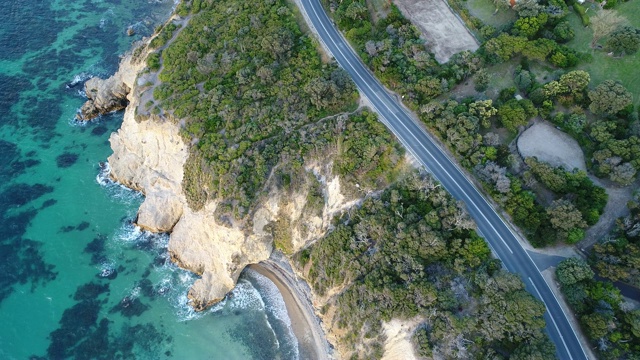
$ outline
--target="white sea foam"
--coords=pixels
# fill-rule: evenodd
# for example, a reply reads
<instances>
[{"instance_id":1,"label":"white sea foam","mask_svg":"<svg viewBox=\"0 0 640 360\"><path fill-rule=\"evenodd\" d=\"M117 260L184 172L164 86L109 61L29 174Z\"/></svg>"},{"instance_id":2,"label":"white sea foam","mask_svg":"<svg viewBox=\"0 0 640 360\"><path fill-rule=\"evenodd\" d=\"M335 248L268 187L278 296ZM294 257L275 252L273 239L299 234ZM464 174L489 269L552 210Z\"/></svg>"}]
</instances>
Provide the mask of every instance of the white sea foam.
<instances>
[{"instance_id":1,"label":"white sea foam","mask_svg":"<svg viewBox=\"0 0 640 360\"><path fill-rule=\"evenodd\" d=\"M248 280L240 279L237 283L235 288L232 290L227 302L230 309L254 310L261 311L265 311L265 305L259 292Z\"/></svg>"},{"instance_id":2,"label":"white sea foam","mask_svg":"<svg viewBox=\"0 0 640 360\"><path fill-rule=\"evenodd\" d=\"M132 205L141 201L143 197L142 193L131 189L121 184L114 181L110 178L110 166L108 162L102 162L100 170L96 177L96 182L106 189L111 197L119 202Z\"/></svg>"},{"instance_id":3,"label":"white sea foam","mask_svg":"<svg viewBox=\"0 0 640 360\"><path fill-rule=\"evenodd\" d=\"M74 75L74 76L71 81L66 84L67 89L68 88L72 88L79 85L94 76L92 73L88 72L81 72L81 73ZM86 98L86 93L85 96Z\"/></svg>"},{"instance_id":4,"label":"white sea foam","mask_svg":"<svg viewBox=\"0 0 640 360\"><path fill-rule=\"evenodd\" d=\"M277 347L283 350L282 345L287 344L286 350L290 358L299 358L298 342L294 334L284 301L277 287L267 278L252 270L247 269L247 277L240 278L236 286L225 299L203 312L196 312L190 304L187 294L191 285L197 280L197 276L185 270L179 268L169 260L160 265L153 268L160 279L153 284L154 291L168 302L171 307L178 322L186 322L199 319L205 316L220 312L237 311L246 311L258 313L264 316L265 323L273 333ZM169 238L169 234L157 234L141 230L131 222L124 222L112 238L111 245L124 248L141 245L157 254L166 254ZM97 181L107 188L119 186L108 179L108 164L98 177ZM113 262L108 261L101 265L101 273L110 274L116 267ZM130 289L128 297L133 300L140 295L141 291L140 287L136 286ZM274 328L277 323L277 329L285 329L277 333Z\"/></svg>"},{"instance_id":5,"label":"white sea foam","mask_svg":"<svg viewBox=\"0 0 640 360\"><path fill-rule=\"evenodd\" d=\"M115 14L113 9L111 8L109 8L104 14L102 18L101 18L99 22L99 26L101 29L105 29L103 28L112 21L111 18L115 17Z\"/></svg>"},{"instance_id":6,"label":"white sea foam","mask_svg":"<svg viewBox=\"0 0 640 360\"><path fill-rule=\"evenodd\" d=\"M280 322L286 329L286 333L283 334L287 343L292 345L293 354L294 358L299 359L299 352L298 341L293 331L291 320L287 311L285 301L276 285L269 279L263 275L251 269L246 270L247 275L253 279L258 285L260 289L259 294L267 312L271 313L276 320Z\"/></svg>"},{"instance_id":7,"label":"white sea foam","mask_svg":"<svg viewBox=\"0 0 640 360\"><path fill-rule=\"evenodd\" d=\"M100 264L99 271L100 269L99 276L102 277L108 277L112 275L116 270L115 262L109 260Z\"/></svg>"}]
</instances>

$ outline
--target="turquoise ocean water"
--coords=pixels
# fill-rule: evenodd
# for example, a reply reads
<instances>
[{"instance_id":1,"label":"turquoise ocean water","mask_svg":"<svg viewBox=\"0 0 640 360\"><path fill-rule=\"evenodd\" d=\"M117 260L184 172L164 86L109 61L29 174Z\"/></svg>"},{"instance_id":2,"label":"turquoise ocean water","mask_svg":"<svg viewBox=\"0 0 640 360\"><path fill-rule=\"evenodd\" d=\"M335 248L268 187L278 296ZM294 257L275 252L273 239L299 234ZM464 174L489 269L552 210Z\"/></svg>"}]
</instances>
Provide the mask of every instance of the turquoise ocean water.
<instances>
[{"instance_id":1,"label":"turquoise ocean water","mask_svg":"<svg viewBox=\"0 0 640 360\"><path fill-rule=\"evenodd\" d=\"M94 75L107 77L117 69L120 54L129 49L132 41L152 32L153 28L168 17L174 4L172 0L0 0L0 105L0 359L62 358L147 359L288 359L297 357L297 345L291 331L281 297L272 283L255 273L245 273L230 299L203 313L196 314L187 306L186 291L195 277L168 262L166 251L168 236L142 233L130 224L143 197L105 179L98 165L111 154L108 136L120 126L123 114L113 114L84 125L74 122L74 115L83 102L81 83L74 87L65 86ZM127 26L134 26L136 37L125 36Z\"/></svg>"}]
</instances>

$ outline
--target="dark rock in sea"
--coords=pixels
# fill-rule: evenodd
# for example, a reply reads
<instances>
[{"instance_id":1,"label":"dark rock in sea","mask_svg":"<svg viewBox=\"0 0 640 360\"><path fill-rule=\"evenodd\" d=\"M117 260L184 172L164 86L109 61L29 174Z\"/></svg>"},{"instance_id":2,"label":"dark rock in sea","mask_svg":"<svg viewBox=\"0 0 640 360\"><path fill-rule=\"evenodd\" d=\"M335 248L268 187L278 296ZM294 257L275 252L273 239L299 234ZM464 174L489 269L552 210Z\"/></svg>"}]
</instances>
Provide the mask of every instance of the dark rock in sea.
<instances>
[{"instance_id":1,"label":"dark rock in sea","mask_svg":"<svg viewBox=\"0 0 640 360\"><path fill-rule=\"evenodd\" d=\"M141 276L141 277L146 279L147 278L150 276L151 272L149 268L145 269L145 270Z\"/></svg>"},{"instance_id":2,"label":"dark rock in sea","mask_svg":"<svg viewBox=\"0 0 640 360\"><path fill-rule=\"evenodd\" d=\"M63 233L67 233L72 231L75 230L75 226L67 225L68 226L64 226L59 229L59 232Z\"/></svg>"},{"instance_id":3,"label":"dark rock in sea","mask_svg":"<svg viewBox=\"0 0 640 360\"><path fill-rule=\"evenodd\" d=\"M0 194L0 206L4 209L17 206L22 206L37 199L45 194L52 192L54 188L43 184L34 184L32 185L19 183L21 184L13 184Z\"/></svg>"},{"instance_id":4,"label":"dark rock in sea","mask_svg":"<svg viewBox=\"0 0 640 360\"><path fill-rule=\"evenodd\" d=\"M73 299L77 301L82 301L87 300L96 299L101 295L109 292L109 284L100 284L91 282L85 284L78 287L74 295Z\"/></svg>"},{"instance_id":5,"label":"dark rock in sea","mask_svg":"<svg viewBox=\"0 0 640 360\"><path fill-rule=\"evenodd\" d=\"M96 127L92 129L91 134L95 136L101 136L105 134L108 130L109 129L105 126L101 125L100 126L96 126Z\"/></svg>"},{"instance_id":6,"label":"dark rock in sea","mask_svg":"<svg viewBox=\"0 0 640 360\"><path fill-rule=\"evenodd\" d=\"M105 262L106 258L105 253L104 255L105 249L105 245L107 237L99 233L93 240L86 245L83 251L92 255L91 264L96 265Z\"/></svg>"},{"instance_id":7,"label":"dark rock in sea","mask_svg":"<svg viewBox=\"0 0 640 360\"><path fill-rule=\"evenodd\" d=\"M59 328L50 333L49 338L51 342L47 350L47 357L51 359L64 359L73 357L73 351L75 347L93 333L95 329L99 313L101 309L100 301L96 300L86 300L78 303L72 307L65 310L59 323ZM92 358L88 353L86 358Z\"/></svg>"},{"instance_id":8,"label":"dark rock in sea","mask_svg":"<svg viewBox=\"0 0 640 360\"><path fill-rule=\"evenodd\" d=\"M117 269L113 268L104 268L106 269L102 269L100 273L96 275L96 277L111 280L117 279L118 273Z\"/></svg>"},{"instance_id":9,"label":"dark rock in sea","mask_svg":"<svg viewBox=\"0 0 640 360\"><path fill-rule=\"evenodd\" d=\"M32 289L39 285L55 280L57 274L54 270L54 266L45 262L41 251L42 243L32 240L23 237L33 218L38 214L38 210L32 208L27 211L16 213L16 208L10 204L25 203L25 195L12 196L13 189L31 189L28 185L24 188L18 184L18 188L11 186L8 190L0 194L0 228L4 229L0 240L0 303L14 292L14 286L20 284L30 284ZM31 194L26 197L39 197L39 194ZM11 210L11 214L6 213Z\"/></svg>"},{"instance_id":10,"label":"dark rock in sea","mask_svg":"<svg viewBox=\"0 0 640 360\"><path fill-rule=\"evenodd\" d=\"M79 157L79 155L78 154L70 153L66 153L59 155L56 159L57 166L60 168L67 168L75 164Z\"/></svg>"},{"instance_id":11,"label":"dark rock in sea","mask_svg":"<svg viewBox=\"0 0 640 360\"><path fill-rule=\"evenodd\" d=\"M151 299L155 298L156 294L156 292L152 283L149 279L143 279L137 283L137 287L139 287L142 294L146 297L150 299Z\"/></svg>"},{"instance_id":12,"label":"dark rock in sea","mask_svg":"<svg viewBox=\"0 0 640 360\"><path fill-rule=\"evenodd\" d=\"M26 159L28 160L14 162L11 167L12 171L16 173L19 173L26 169L39 165L42 161L35 159Z\"/></svg>"},{"instance_id":13,"label":"dark rock in sea","mask_svg":"<svg viewBox=\"0 0 640 360\"><path fill-rule=\"evenodd\" d=\"M157 294L162 296L168 293L170 289L171 288L164 286L162 286L157 289Z\"/></svg>"},{"instance_id":14,"label":"dark rock in sea","mask_svg":"<svg viewBox=\"0 0 640 360\"><path fill-rule=\"evenodd\" d=\"M141 302L139 298L135 298L128 296L121 300L119 304L112 308L109 312L110 314L119 312L124 316L128 318L140 316L143 313L149 309L149 306Z\"/></svg>"},{"instance_id":15,"label":"dark rock in sea","mask_svg":"<svg viewBox=\"0 0 640 360\"><path fill-rule=\"evenodd\" d=\"M107 319L103 318L100 321L98 326L90 333L85 338L80 344L73 349L73 354L72 358L77 359L98 359L102 358L103 359L108 358L105 354L105 350L108 349L110 344L109 339L109 325L111 322ZM114 358L116 357L114 356L109 358Z\"/></svg>"},{"instance_id":16,"label":"dark rock in sea","mask_svg":"<svg viewBox=\"0 0 640 360\"><path fill-rule=\"evenodd\" d=\"M76 81L74 78L74 80L64 85L68 89L76 88L75 87L80 84L81 81Z\"/></svg>"},{"instance_id":17,"label":"dark rock in sea","mask_svg":"<svg viewBox=\"0 0 640 360\"><path fill-rule=\"evenodd\" d=\"M132 36L136 34L134 33L136 33L134 28L130 26L127 29L126 34L127 32L127 36Z\"/></svg>"},{"instance_id":18,"label":"dark rock in sea","mask_svg":"<svg viewBox=\"0 0 640 360\"><path fill-rule=\"evenodd\" d=\"M57 200L53 199L49 199L45 201L44 201L41 207L41 209L42 209L55 205L57 202Z\"/></svg>"},{"instance_id":19,"label":"dark rock in sea","mask_svg":"<svg viewBox=\"0 0 640 360\"><path fill-rule=\"evenodd\" d=\"M153 263L154 266L159 267L163 266L166 264L168 259L166 255L164 254L162 254L155 257Z\"/></svg>"},{"instance_id":20,"label":"dark rock in sea","mask_svg":"<svg viewBox=\"0 0 640 360\"><path fill-rule=\"evenodd\" d=\"M76 228L78 231L82 231L86 229L90 226L90 223L84 221L80 223Z\"/></svg>"}]
</instances>

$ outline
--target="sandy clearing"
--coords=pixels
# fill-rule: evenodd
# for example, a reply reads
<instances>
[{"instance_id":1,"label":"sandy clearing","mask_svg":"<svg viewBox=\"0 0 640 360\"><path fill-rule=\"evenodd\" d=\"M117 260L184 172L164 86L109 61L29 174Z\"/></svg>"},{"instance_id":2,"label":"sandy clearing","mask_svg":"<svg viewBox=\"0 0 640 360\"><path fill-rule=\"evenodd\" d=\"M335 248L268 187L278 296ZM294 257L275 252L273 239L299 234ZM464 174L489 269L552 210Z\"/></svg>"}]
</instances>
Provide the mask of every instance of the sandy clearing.
<instances>
[{"instance_id":1,"label":"sandy clearing","mask_svg":"<svg viewBox=\"0 0 640 360\"><path fill-rule=\"evenodd\" d=\"M412 337L415 330L421 321L421 318L413 318L415 319L408 320L392 319L391 321L383 323L383 329L387 339L385 342L384 349L383 360L409 360L418 358L416 354L412 341Z\"/></svg>"},{"instance_id":2,"label":"sandy clearing","mask_svg":"<svg viewBox=\"0 0 640 360\"><path fill-rule=\"evenodd\" d=\"M557 129L550 124L544 121L536 121L536 123L520 135L517 141L518 149L522 157L536 157L541 161L548 163L554 166L562 166L569 171L575 168L586 171L586 167L583 153L577 141L567 134Z\"/></svg>"},{"instance_id":3,"label":"sandy clearing","mask_svg":"<svg viewBox=\"0 0 640 360\"><path fill-rule=\"evenodd\" d=\"M479 46L475 38L469 31L464 24L451 9L444 0L394 0L395 4L406 18L419 28L425 38L430 46L438 62L443 63L447 62L454 54L466 50L475 51Z\"/></svg>"}]
</instances>

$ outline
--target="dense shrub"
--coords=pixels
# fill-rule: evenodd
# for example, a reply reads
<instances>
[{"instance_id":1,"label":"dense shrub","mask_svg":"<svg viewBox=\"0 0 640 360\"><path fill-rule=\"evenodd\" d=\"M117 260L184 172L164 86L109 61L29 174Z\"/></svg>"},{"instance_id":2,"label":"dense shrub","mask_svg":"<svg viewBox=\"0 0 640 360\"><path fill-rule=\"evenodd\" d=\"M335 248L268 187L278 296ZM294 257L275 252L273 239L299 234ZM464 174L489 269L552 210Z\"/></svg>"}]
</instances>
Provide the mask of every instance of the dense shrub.
<instances>
[{"instance_id":1,"label":"dense shrub","mask_svg":"<svg viewBox=\"0 0 640 360\"><path fill-rule=\"evenodd\" d=\"M524 285L518 276L502 270L499 261L491 259L489 247L473 230L474 225L454 199L431 178L412 174L377 196L367 198L360 207L341 219L334 230L311 247L309 281L318 294L336 293L329 303L335 310L332 322L344 330L344 336L338 340L348 349L355 349L356 343L380 342L382 322L394 318L409 319L419 315L426 318L414 340L421 354L436 353L444 357L455 358L458 344L475 358L484 358L496 353L508 354L518 347L520 352L531 352L533 344L546 343L546 353L554 354L554 348L544 333L544 305L524 290ZM374 352L360 351L359 358L379 358Z\"/></svg>"}]
</instances>

